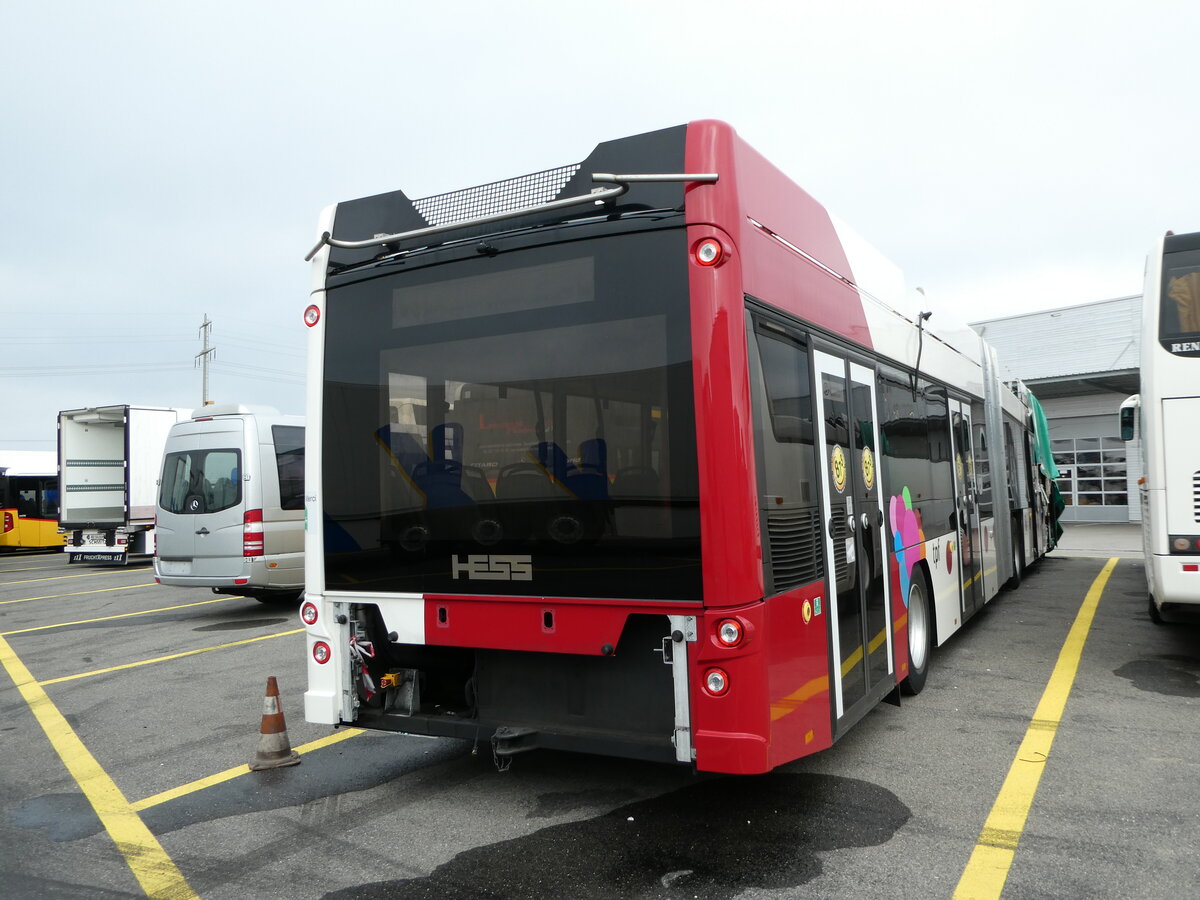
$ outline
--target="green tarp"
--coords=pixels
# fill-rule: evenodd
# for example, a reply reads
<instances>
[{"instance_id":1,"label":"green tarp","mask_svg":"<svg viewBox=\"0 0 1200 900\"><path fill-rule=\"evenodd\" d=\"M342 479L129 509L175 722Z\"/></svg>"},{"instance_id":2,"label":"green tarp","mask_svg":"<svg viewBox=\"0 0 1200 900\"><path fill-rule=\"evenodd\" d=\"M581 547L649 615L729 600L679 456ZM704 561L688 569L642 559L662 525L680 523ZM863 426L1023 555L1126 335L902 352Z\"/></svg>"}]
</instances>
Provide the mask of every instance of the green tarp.
<instances>
[{"instance_id":1,"label":"green tarp","mask_svg":"<svg viewBox=\"0 0 1200 900\"><path fill-rule=\"evenodd\" d=\"M1050 442L1048 423L1043 409L1040 403L1033 394L1029 392L1028 397L1032 414L1035 438L1035 452L1036 460L1048 476L1053 479L1057 479L1060 474L1054 462Z\"/></svg>"},{"instance_id":2,"label":"green tarp","mask_svg":"<svg viewBox=\"0 0 1200 900\"><path fill-rule=\"evenodd\" d=\"M1051 547L1056 546L1063 532L1059 519L1065 507L1065 501L1055 481L1060 474L1054 461L1050 442L1048 422L1041 404L1033 394L1029 392L1028 396L1033 422L1035 442L1035 461L1043 473L1050 478Z\"/></svg>"}]
</instances>

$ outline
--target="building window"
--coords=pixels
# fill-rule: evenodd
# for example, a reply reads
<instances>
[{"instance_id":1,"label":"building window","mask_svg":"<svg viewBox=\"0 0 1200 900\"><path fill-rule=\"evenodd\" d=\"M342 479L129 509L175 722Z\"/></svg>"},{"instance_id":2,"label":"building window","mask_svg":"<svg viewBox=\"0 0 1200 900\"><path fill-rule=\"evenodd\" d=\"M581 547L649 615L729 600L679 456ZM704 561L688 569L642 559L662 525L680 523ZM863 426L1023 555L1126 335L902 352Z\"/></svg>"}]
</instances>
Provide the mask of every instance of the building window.
<instances>
[{"instance_id":1,"label":"building window","mask_svg":"<svg viewBox=\"0 0 1200 900\"><path fill-rule=\"evenodd\" d=\"M1090 437L1052 440L1054 459L1060 471L1058 486L1068 506L1117 506L1124 507L1128 505L1127 462L1126 445L1117 437Z\"/></svg>"}]
</instances>

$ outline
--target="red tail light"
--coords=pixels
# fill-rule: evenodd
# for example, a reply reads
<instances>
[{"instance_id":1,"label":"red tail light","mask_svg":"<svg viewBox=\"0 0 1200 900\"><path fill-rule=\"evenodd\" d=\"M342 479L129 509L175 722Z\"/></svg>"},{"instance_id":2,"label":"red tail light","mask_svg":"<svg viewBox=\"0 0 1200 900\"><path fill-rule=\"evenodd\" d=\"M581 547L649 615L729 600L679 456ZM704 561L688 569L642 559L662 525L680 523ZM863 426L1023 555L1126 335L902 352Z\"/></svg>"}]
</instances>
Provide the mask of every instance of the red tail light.
<instances>
[{"instance_id":1,"label":"red tail light","mask_svg":"<svg viewBox=\"0 0 1200 900\"><path fill-rule=\"evenodd\" d=\"M263 524L263 512L260 508L245 511L244 518L243 557L259 557L265 554L265 546Z\"/></svg>"},{"instance_id":2,"label":"red tail light","mask_svg":"<svg viewBox=\"0 0 1200 900\"><path fill-rule=\"evenodd\" d=\"M3 515L3 533L6 533L12 530L15 526L13 515L10 511L5 511Z\"/></svg>"}]
</instances>

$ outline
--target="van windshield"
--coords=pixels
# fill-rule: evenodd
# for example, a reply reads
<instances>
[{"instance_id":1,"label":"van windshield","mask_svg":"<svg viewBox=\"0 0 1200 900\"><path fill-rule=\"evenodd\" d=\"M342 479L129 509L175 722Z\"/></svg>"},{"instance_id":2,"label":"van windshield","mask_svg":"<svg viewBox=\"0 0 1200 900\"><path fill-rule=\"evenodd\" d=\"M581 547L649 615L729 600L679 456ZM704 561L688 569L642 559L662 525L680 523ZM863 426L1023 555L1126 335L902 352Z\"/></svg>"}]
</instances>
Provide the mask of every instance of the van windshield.
<instances>
[{"instance_id":1,"label":"van windshield","mask_svg":"<svg viewBox=\"0 0 1200 900\"><path fill-rule=\"evenodd\" d=\"M181 514L214 513L237 505L241 502L240 450L231 449L193 450L167 453L165 457L159 500L160 507L167 512Z\"/></svg>"}]
</instances>

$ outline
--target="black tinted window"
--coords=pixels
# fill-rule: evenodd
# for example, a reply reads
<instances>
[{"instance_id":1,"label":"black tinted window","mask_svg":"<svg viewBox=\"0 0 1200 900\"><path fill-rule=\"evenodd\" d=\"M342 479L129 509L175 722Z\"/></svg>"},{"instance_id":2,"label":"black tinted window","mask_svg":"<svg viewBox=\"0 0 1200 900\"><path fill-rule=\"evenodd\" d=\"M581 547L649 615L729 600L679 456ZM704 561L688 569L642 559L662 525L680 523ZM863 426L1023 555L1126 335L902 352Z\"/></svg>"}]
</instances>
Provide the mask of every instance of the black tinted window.
<instances>
[{"instance_id":1,"label":"black tinted window","mask_svg":"<svg viewBox=\"0 0 1200 900\"><path fill-rule=\"evenodd\" d=\"M816 581L823 575L823 544L820 507L820 485L813 442L813 414L808 349L801 337L767 322L756 322L751 317L748 344L761 499L760 504L765 525L764 573L770 592L776 594Z\"/></svg>"},{"instance_id":2,"label":"black tinted window","mask_svg":"<svg viewBox=\"0 0 1200 900\"><path fill-rule=\"evenodd\" d=\"M1166 253L1163 262L1163 277L1160 313L1160 341L1164 348L1178 355L1200 356L1200 248Z\"/></svg>"},{"instance_id":3,"label":"black tinted window","mask_svg":"<svg viewBox=\"0 0 1200 900\"><path fill-rule=\"evenodd\" d=\"M297 426L285 426L277 425L272 427L272 433L275 450L279 484L281 509L296 510L304 508L304 428Z\"/></svg>"},{"instance_id":4,"label":"black tinted window","mask_svg":"<svg viewBox=\"0 0 1200 900\"><path fill-rule=\"evenodd\" d=\"M241 500L241 474L240 451L236 449L196 450L168 453L165 458L158 505L167 512L182 514L201 514L217 512L238 505Z\"/></svg>"},{"instance_id":5,"label":"black tinted window","mask_svg":"<svg viewBox=\"0 0 1200 900\"><path fill-rule=\"evenodd\" d=\"M341 589L700 599L698 492L685 234L675 228L525 248L401 272L331 290L326 308L325 384L322 440L327 580Z\"/></svg>"}]
</instances>

